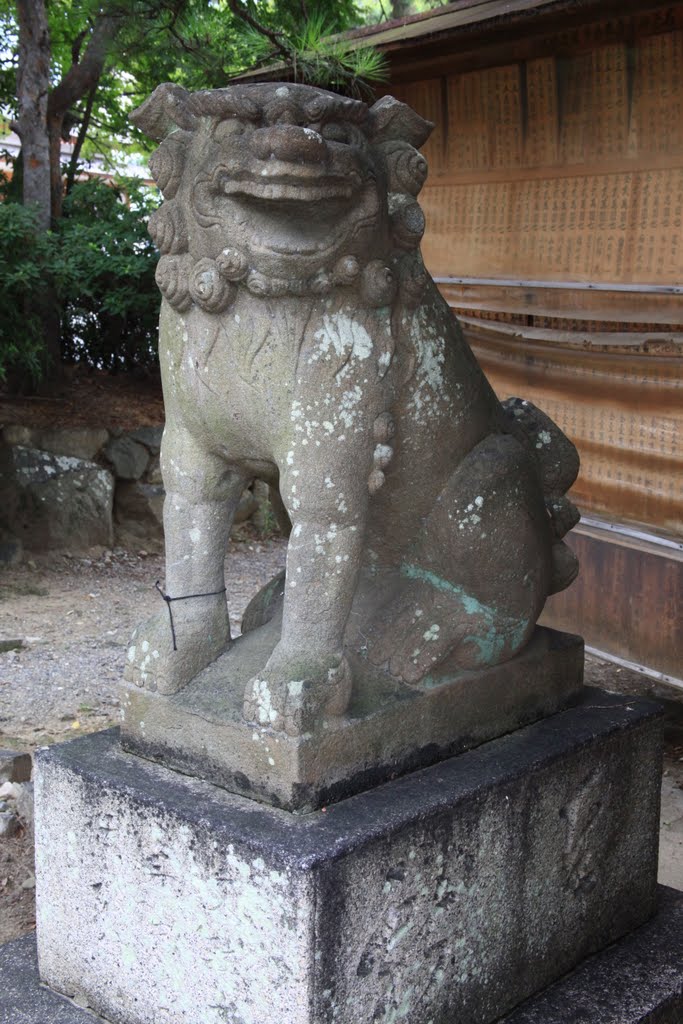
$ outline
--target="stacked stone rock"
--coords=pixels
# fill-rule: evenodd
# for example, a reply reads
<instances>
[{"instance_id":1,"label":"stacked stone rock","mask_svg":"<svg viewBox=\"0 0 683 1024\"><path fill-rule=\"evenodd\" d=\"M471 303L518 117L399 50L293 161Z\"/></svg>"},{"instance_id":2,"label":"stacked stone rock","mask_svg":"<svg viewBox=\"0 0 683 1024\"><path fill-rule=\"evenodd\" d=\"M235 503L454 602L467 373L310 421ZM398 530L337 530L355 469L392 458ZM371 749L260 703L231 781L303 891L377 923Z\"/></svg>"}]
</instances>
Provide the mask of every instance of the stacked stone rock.
<instances>
[{"instance_id":1,"label":"stacked stone rock","mask_svg":"<svg viewBox=\"0 0 683 1024\"><path fill-rule=\"evenodd\" d=\"M30 754L10 750L0 749L0 839L12 837L22 826L31 828L33 821L33 795L31 782L32 766Z\"/></svg>"},{"instance_id":2,"label":"stacked stone rock","mask_svg":"<svg viewBox=\"0 0 683 1024\"><path fill-rule=\"evenodd\" d=\"M112 547L117 531L124 542L158 546L163 539L162 518L163 490L159 466L159 452L163 427L143 427L128 432L94 428L32 428L21 426L5 426L0 436L0 458L2 465L0 524L16 557L23 546L32 551L61 550L80 552L94 546Z\"/></svg>"},{"instance_id":3,"label":"stacked stone rock","mask_svg":"<svg viewBox=\"0 0 683 1024\"><path fill-rule=\"evenodd\" d=\"M159 460L163 426L146 426L127 431L98 428L32 428L10 424L0 432L0 565L18 564L25 548L30 551L57 550L83 552L94 546L110 547L114 543L127 548L154 550L163 545L163 508L164 492ZM240 523L260 512L269 498L266 492L257 498L251 490L245 490L234 521Z\"/></svg>"}]
</instances>

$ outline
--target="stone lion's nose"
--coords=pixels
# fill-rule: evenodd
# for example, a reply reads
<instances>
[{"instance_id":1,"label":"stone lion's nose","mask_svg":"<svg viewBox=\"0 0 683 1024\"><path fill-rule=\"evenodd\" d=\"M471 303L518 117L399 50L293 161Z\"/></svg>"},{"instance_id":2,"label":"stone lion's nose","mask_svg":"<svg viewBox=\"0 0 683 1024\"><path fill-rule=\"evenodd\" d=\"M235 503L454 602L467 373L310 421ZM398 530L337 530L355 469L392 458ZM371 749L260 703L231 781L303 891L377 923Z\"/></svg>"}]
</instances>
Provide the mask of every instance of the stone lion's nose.
<instances>
[{"instance_id":1,"label":"stone lion's nose","mask_svg":"<svg viewBox=\"0 0 683 1024\"><path fill-rule=\"evenodd\" d=\"M255 130L250 138L250 146L255 155L262 160L273 158L285 161L299 163L319 164L325 161L327 153L327 147L321 135L312 129L293 125L275 125Z\"/></svg>"}]
</instances>

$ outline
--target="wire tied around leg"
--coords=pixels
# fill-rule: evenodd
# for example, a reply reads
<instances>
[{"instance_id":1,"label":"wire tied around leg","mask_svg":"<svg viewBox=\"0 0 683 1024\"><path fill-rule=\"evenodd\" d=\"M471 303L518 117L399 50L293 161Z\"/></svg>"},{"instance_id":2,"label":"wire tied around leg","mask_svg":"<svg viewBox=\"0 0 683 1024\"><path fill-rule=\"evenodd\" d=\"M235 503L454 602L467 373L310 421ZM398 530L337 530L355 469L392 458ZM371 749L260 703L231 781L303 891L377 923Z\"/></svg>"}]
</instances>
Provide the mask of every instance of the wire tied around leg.
<instances>
[{"instance_id":1,"label":"wire tied around leg","mask_svg":"<svg viewBox=\"0 0 683 1024\"><path fill-rule=\"evenodd\" d=\"M181 601L211 596L216 596L227 593L225 586L219 590L212 592L208 592L172 597L165 592L162 588L158 579L155 584L155 588L167 605L169 615L169 619L174 651L177 651L176 634L171 604L176 601Z\"/></svg>"}]
</instances>

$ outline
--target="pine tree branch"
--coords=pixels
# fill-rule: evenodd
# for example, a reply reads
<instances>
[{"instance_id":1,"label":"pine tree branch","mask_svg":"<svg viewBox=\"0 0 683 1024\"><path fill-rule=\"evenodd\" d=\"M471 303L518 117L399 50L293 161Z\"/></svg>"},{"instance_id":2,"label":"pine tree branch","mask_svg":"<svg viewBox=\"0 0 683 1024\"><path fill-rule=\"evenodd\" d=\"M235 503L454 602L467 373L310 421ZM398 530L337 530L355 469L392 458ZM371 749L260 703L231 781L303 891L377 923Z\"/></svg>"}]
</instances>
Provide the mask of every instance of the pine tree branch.
<instances>
[{"instance_id":1,"label":"pine tree branch","mask_svg":"<svg viewBox=\"0 0 683 1024\"><path fill-rule=\"evenodd\" d=\"M84 41L87 36L89 29L89 25L76 36L72 44L71 51L72 64L77 64L79 63L82 46Z\"/></svg>"},{"instance_id":2,"label":"pine tree branch","mask_svg":"<svg viewBox=\"0 0 683 1024\"><path fill-rule=\"evenodd\" d=\"M291 52L284 42L282 33L271 30L256 20L239 0L228 0L228 4L230 9L235 16L247 24L257 32L269 40L279 55L287 61L291 61Z\"/></svg>"},{"instance_id":3,"label":"pine tree branch","mask_svg":"<svg viewBox=\"0 0 683 1024\"><path fill-rule=\"evenodd\" d=\"M55 88L51 92L48 103L48 118L62 116L89 91L102 74L108 49L120 28L121 19L118 15L105 13L98 17L93 27L87 44L80 60L72 65Z\"/></svg>"},{"instance_id":4,"label":"pine tree branch","mask_svg":"<svg viewBox=\"0 0 683 1024\"><path fill-rule=\"evenodd\" d=\"M201 52L200 46L193 46L177 32L173 23L166 26L166 30L179 44L186 53L194 55Z\"/></svg>"}]
</instances>

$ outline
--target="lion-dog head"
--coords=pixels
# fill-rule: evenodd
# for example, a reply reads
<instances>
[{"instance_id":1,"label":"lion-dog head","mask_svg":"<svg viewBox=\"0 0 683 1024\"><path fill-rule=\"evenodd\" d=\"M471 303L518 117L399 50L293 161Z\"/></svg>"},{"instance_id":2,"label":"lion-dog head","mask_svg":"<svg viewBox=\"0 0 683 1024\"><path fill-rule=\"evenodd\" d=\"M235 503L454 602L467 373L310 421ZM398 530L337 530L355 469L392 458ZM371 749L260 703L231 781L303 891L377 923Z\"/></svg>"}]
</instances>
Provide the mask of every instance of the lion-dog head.
<instances>
[{"instance_id":1,"label":"lion-dog head","mask_svg":"<svg viewBox=\"0 0 683 1024\"><path fill-rule=\"evenodd\" d=\"M243 286L256 296L326 294L333 288L357 284L369 305L385 305L395 294L405 256L417 253L425 220L416 199L427 175L427 162L416 149L424 143L433 126L404 104L387 97L371 106L302 84L246 84L190 94L176 86L164 84L133 114L133 123L161 144L149 163L166 201L150 220L150 232L162 254L157 271L157 283L168 302L181 313L195 304L208 313L220 313L233 302L237 288Z\"/></svg>"}]
</instances>

